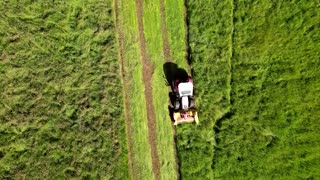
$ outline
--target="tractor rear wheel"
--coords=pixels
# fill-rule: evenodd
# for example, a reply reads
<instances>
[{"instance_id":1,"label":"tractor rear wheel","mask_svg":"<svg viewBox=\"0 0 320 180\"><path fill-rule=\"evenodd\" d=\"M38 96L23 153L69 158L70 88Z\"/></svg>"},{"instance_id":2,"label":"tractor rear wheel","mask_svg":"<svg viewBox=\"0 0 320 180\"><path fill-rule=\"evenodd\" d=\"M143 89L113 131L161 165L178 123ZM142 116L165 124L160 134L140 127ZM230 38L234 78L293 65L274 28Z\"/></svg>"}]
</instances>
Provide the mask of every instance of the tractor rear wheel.
<instances>
[{"instance_id":1,"label":"tractor rear wheel","mask_svg":"<svg viewBox=\"0 0 320 180\"><path fill-rule=\"evenodd\" d=\"M174 102L174 106L175 110L179 110L180 106L180 102L181 101L177 100Z\"/></svg>"},{"instance_id":2,"label":"tractor rear wheel","mask_svg":"<svg viewBox=\"0 0 320 180\"><path fill-rule=\"evenodd\" d=\"M189 108L193 108L195 106L194 99L192 98L190 98L189 104Z\"/></svg>"}]
</instances>

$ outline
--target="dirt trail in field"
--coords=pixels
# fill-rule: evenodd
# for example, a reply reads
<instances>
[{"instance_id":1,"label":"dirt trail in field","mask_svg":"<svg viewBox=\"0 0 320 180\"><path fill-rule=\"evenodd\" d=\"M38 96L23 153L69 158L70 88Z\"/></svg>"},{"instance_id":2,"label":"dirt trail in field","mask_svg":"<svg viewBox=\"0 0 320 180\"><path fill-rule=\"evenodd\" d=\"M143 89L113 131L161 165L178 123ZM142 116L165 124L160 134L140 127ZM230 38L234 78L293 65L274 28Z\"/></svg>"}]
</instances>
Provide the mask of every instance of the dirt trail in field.
<instances>
[{"instance_id":1,"label":"dirt trail in field","mask_svg":"<svg viewBox=\"0 0 320 180\"><path fill-rule=\"evenodd\" d=\"M134 144L132 132L130 110L129 94L125 92L128 92L129 86L126 76L125 71L124 60L125 62L124 51L124 39L123 26L121 22L119 22L118 15L118 8L119 3L118 0L114 0L115 18L115 22L116 26L115 28L117 32L118 36L119 50L120 68L121 72L121 76L123 83L123 90L125 115L126 127L126 131L128 142L128 159L129 169L131 176L131 177L135 174L136 174L134 169L133 166L133 153L132 155L133 149L133 144Z\"/></svg>"},{"instance_id":2,"label":"dirt trail in field","mask_svg":"<svg viewBox=\"0 0 320 180\"><path fill-rule=\"evenodd\" d=\"M156 180L160 180L160 164L159 157L157 149L156 130L156 120L154 108L153 104L152 85L152 77L154 69L146 50L146 42L144 34L143 17L143 0L136 0L136 10L138 23L139 35L139 41L141 53L141 57L143 68L143 79L145 91L145 94L147 110L148 129L149 143L151 147L152 167L154 175Z\"/></svg>"},{"instance_id":3,"label":"dirt trail in field","mask_svg":"<svg viewBox=\"0 0 320 180\"><path fill-rule=\"evenodd\" d=\"M164 57L166 62L172 62L172 59L170 46L169 41L167 28L166 23L166 17L164 0L160 0L160 9L161 27L163 43L163 51ZM175 170L177 175L177 179L180 179L179 168L179 160L177 154L176 143L175 138L173 142L174 144L174 148L175 166ZM176 130L173 124L172 126L174 133L174 137L176 137ZM169 92L173 91L172 90L170 85L169 88ZM169 71L173 72L173 69ZM172 82L168 82L169 84Z\"/></svg>"}]
</instances>

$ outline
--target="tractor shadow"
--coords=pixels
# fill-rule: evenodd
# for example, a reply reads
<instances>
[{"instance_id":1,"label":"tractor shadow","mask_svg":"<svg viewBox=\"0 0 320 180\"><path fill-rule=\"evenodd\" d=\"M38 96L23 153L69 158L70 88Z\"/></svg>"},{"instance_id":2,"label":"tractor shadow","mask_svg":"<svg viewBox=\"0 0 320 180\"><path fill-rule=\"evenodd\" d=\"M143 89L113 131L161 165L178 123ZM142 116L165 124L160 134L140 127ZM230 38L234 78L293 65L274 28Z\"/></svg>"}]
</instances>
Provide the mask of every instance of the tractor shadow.
<instances>
[{"instance_id":1,"label":"tractor shadow","mask_svg":"<svg viewBox=\"0 0 320 180\"><path fill-rule=\"evenodd\" d=\"M166 85L169 86L171 86L171 90L173 91L172 82L177 79L180 79L182 81L187 81L188 77L188 74L186 70L178 67L178 65L174 63L170 62L167 62L163 64L163 69L166 81Z\"/></svg>"},{"instance_id":2,"label":"tractor shadow","mask_svg":"<svg viewBox=\"0 0 320 180\"><path fill-rule=\"evenodd\" d=\"M176 95L174 91L173 82L174 81L177 79L181 80L182 81L187 81L188 77L188 75L187 71L181 68L179 68L177 64L171 62L167 62L163 64L163 69L166 82L165 81L166 86L170 87L168 95L169 97L169 103L168 107L169 115L171 119L171 121L174 121L173 114L175 111L172 105L174 102L176 98Z\"/></svg>"}]
</instances>

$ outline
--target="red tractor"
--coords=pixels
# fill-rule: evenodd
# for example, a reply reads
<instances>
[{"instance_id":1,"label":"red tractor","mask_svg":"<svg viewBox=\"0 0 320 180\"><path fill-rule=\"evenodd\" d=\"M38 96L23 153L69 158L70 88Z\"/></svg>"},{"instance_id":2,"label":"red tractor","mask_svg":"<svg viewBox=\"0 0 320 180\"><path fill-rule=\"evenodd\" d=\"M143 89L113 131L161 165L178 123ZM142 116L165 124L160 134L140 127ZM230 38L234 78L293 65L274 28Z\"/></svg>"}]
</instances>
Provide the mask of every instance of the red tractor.
<instances>
[{"instance_id":1,"label":"red tractor","mask_svg":"<svg viewBox=\"0 0 320 180\"><path fill-rule=\"evenodd\" d=\"M196 122L197 125L198 123L198 115L196 110L195 107L193 92L193 84L192 79L189 75L187 78L178 78L173 80L172 83L172 91L173 89L174 98L173 102L170 107L174 108L174 110L173 117L175 121L175 125L183 123L189 123Z\"/></svg>"}]
</instances>

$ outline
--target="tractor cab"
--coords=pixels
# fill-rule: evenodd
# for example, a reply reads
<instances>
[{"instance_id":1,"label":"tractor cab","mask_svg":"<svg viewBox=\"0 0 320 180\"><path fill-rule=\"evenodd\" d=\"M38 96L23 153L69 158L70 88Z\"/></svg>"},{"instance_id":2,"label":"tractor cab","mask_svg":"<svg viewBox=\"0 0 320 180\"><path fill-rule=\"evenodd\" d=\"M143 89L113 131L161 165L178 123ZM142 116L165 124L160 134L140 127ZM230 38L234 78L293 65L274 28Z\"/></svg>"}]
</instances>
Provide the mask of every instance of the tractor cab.
<instances>
[{"instance_id":1,"label":"tractor cab","mask_svg":"<svg viewBox=\"0 0 320 180\"><path fill-rule=\"evenodd\" d=\"M189 98L193 96L193 84L191 82L188 82L184 83L180 83L178 86L179 97L181 98L181 103L182 109L188 109L190 104L189 103Z\"/></svg>"},{"instance_id":2,"label":"tractor cab","mask_svg":"<svg viewBox=\"0 0 320 180\"><path fill-rule=\"evenodd\" d=\"M189 76L188 78L183 80L179 79L176 79L173 83L173 87L172 85L175 94L175 98L174 103L172 107L174 108L175 112L173 113L173 117L175 121L174 125L185 123L189 123L196 122L197 125L198 123L198 116L197 112L195 108L194 99L193 85L192 78Z\"/></svg>"},{"instance_id":3,"label":"tractor cab","mask_svg":"<svg viewBox=\"0 0 320 180\"><path fill-rule=\"evenodd\" d=\"M179 95L180 97L187 96L193 96L193 84L191 82L187 82L185 83L180 83L178 86Z\"/></svg>"}]
</instances>

